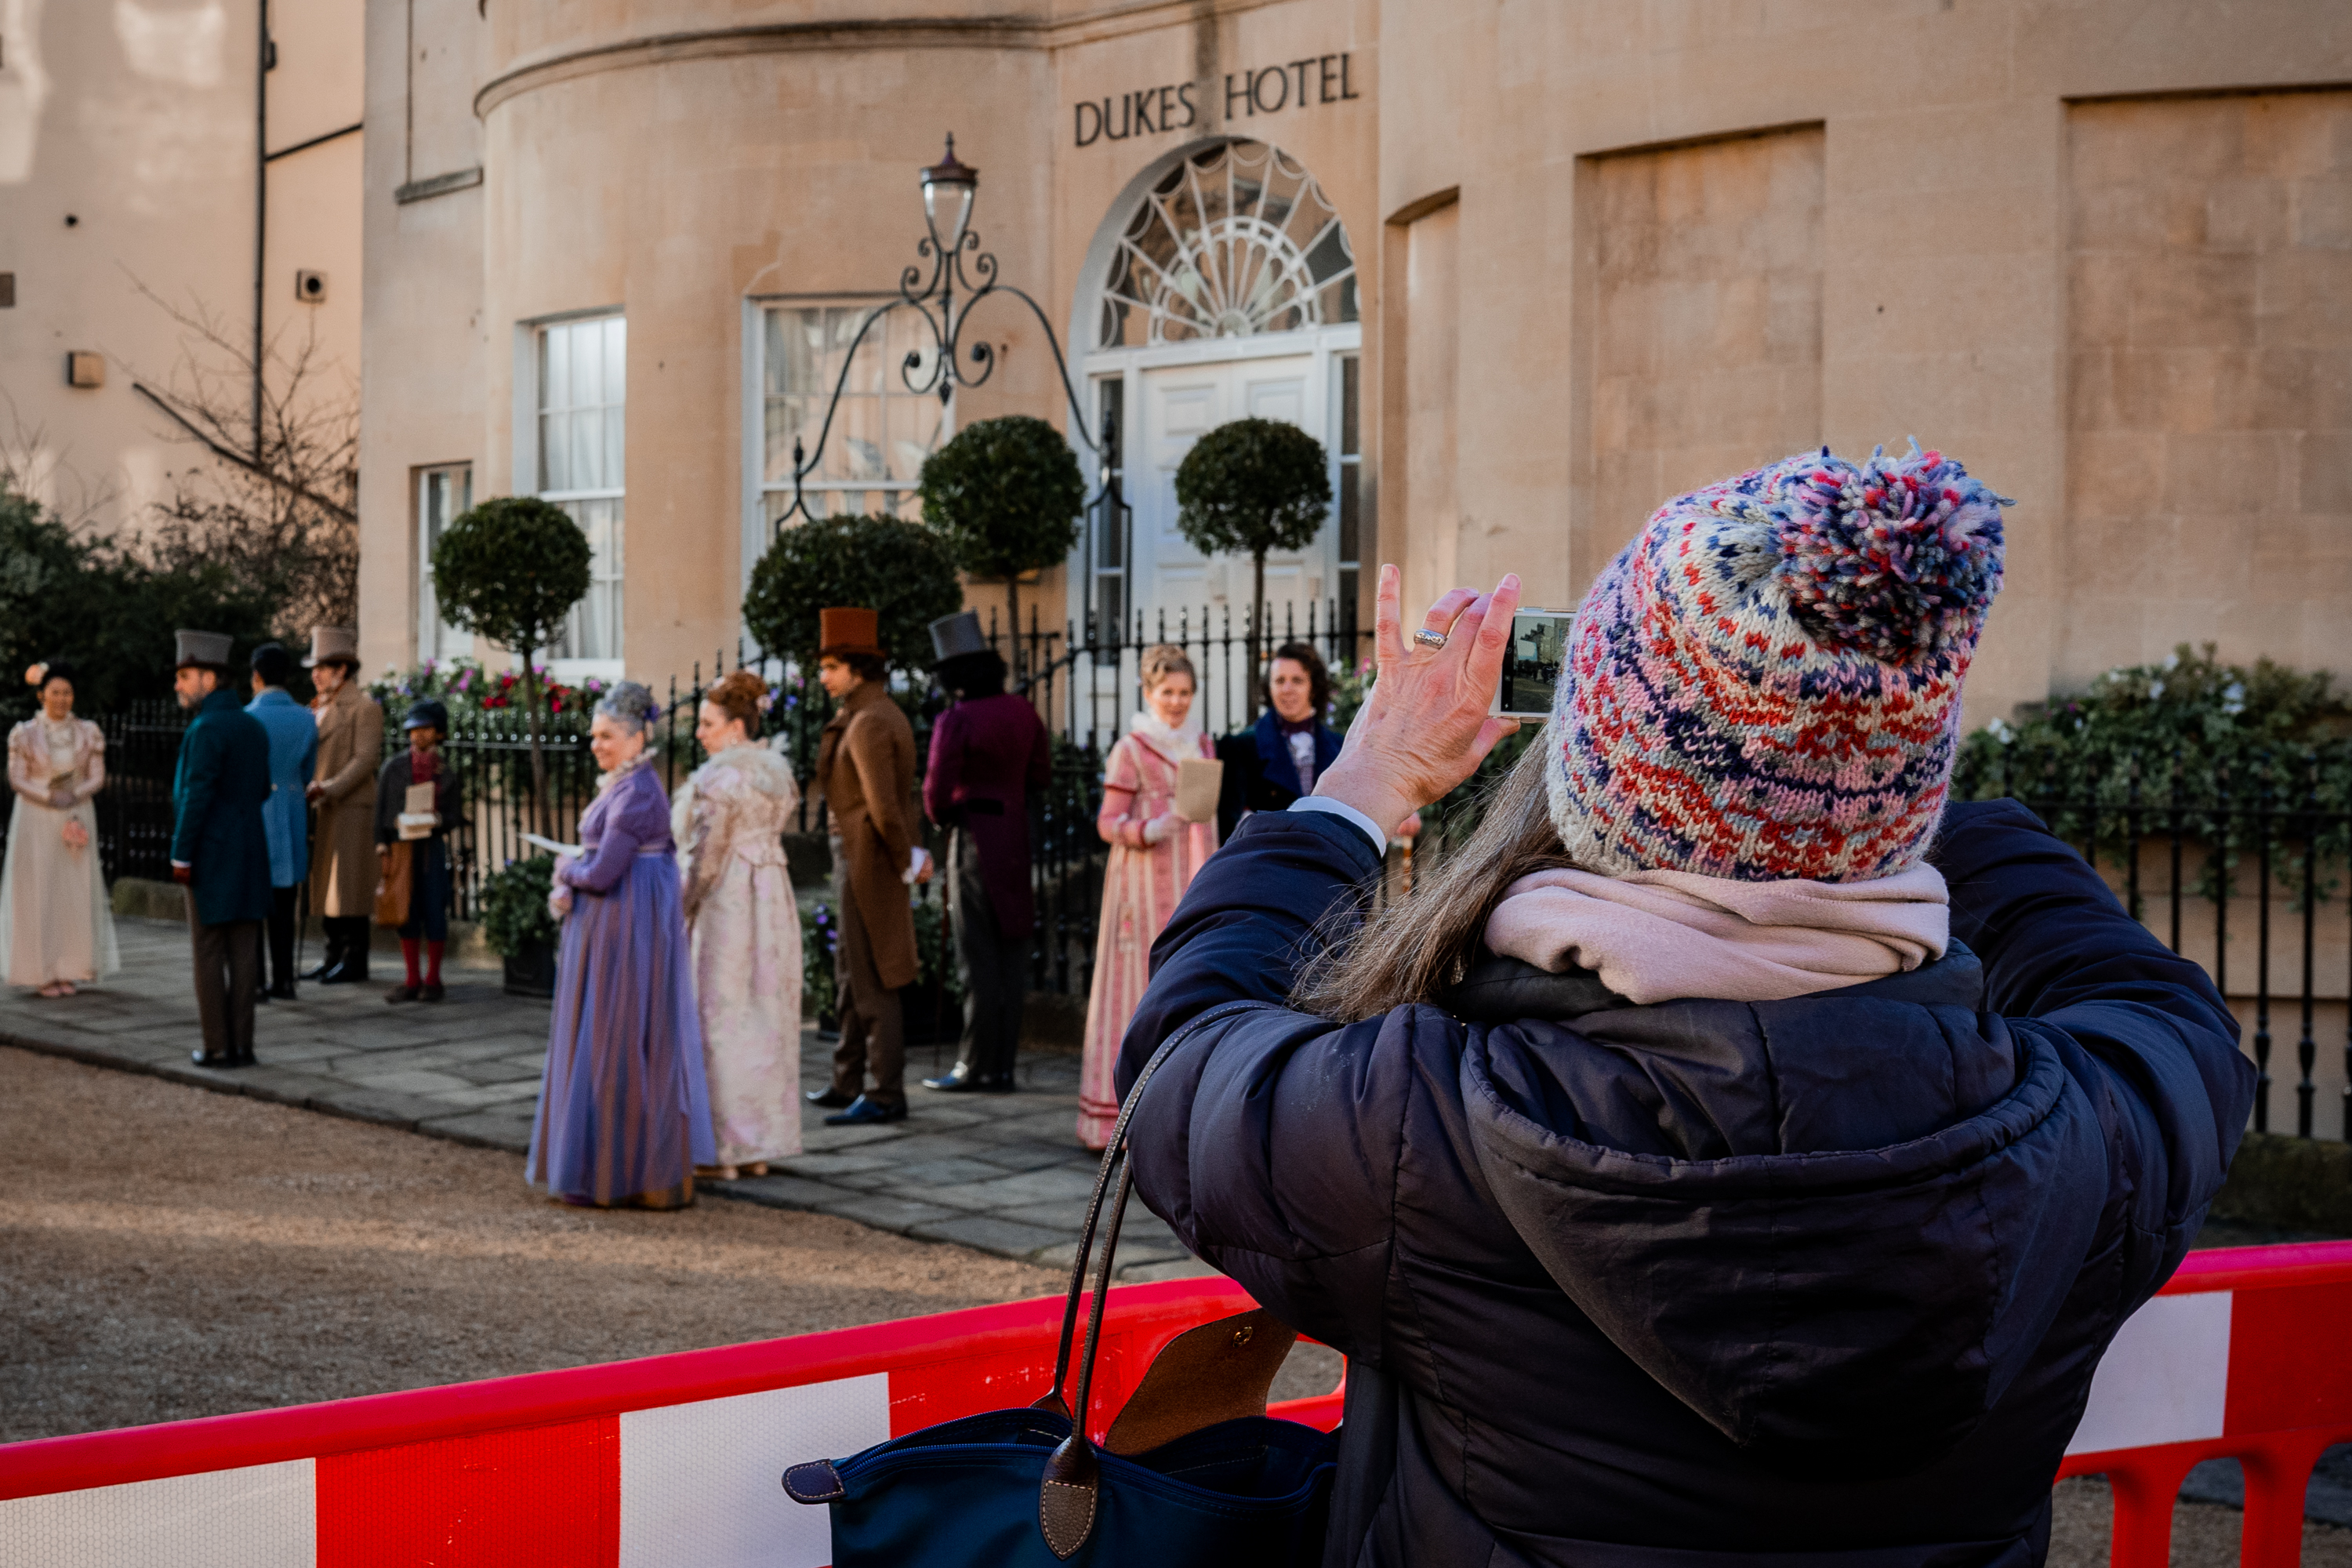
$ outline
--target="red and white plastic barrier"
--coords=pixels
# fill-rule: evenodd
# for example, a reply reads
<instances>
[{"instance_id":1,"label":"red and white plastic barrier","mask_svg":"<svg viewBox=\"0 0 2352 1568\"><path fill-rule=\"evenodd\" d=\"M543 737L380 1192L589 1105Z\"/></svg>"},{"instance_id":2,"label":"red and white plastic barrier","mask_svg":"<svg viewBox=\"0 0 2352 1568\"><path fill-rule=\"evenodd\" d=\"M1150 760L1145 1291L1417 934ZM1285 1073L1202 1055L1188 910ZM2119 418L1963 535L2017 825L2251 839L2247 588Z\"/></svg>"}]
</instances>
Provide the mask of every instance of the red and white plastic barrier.
<instances>
[{"instance_id":1,"label":"red and white plastic barrier","mask_svg":"<svg viewBox=\"0 0 2352 1568\"><path fill-rule=\"evenodd\" d=\"M700 1568L821 1568L829 1559L826 1510L791 1504L778 1481L786 1462L836 1456L955 1416L1033 1401L1050 1378L1062 1302L1041 1300L822 1334L480 1383L0 1447L0 1568L425 1568L700 1564ZM2245 1568L2286 1568L2297 1560L2303 1482L2323 1447L2352 1435L2352 1243L2200 1252L2123 1331L2097 1374L2085 1416L2062 1474L2107 1472L2117 1489L2117 1568L2162 1568L2174 1493L2189 1465L2218 1453L2240 1456L2249 1479ZM1123 1287L1112 1292L1089 1425L1106 1427L1161 1345L1189 1326L1250 1305L1237 1286L1218 1279ZM1337 1392L1276 1410L1328 1429L1341 1414Z\"/></svg>"}]
</instances>

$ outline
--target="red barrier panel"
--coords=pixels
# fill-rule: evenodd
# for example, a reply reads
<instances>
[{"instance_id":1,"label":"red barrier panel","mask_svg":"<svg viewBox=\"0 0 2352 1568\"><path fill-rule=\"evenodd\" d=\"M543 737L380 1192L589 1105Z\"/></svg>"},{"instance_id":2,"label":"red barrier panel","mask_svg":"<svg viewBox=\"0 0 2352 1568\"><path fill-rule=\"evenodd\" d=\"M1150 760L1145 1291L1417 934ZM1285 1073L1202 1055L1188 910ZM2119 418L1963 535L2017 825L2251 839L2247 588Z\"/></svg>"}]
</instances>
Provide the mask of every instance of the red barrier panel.
<instances>
[{"instance_id":1,"label":"red barrier panel","mask_svg":"<svg viewBox=\"0 0 2352 1568\"><path fill-rule=\"evenodd\" d=\"M375 1568L766 1563L769 1568L818 1568L829 1559L826 1510L790 1504L777 1482L784 1462L842 1455L939 1421L1034 1400L1049 1380L1062 1302L1047 1299L751 1344L312 1405L0 1446L0 1560L107 1568L170 1561L183 1568ZM2116 1341L2062 1474L2107 1473L2116 1488L2117 1568L2160 1568L2167 1560L2172 1498L2189 1465L2216 1454L2240 1457L2248 1476L2244 1568L2285 1568L2296 1560L2303 1483L2325 1446L2352 1439L2352 1243L2198 1253ZM1160 1347L1184 1329L1251 1304L1228 1280L1124 1286L1112 1292L1089 1426L1105 1428ZM1328 1430L1341 1414L1338 1391L1276 1409Z\"/></svg>"},{"instance_id":2,"label":"red barrier panel","mask_svg":"<svg viewBox=\"0 0 2352 1568\"><path fill-rule=\"evenodd\" d=\"M2352 1241L2193 1252L2160 1294L2126 1324L2100 1366L2088 1408L2059 1475L2106 1474L2115 1495L2113 1568L2167 1568L2177 1492L2190 1468L2207 1458L2236 1458L2244 1472L2246 1500L2241 1568L2295 1568L2300 1557L2305 1489L2314 1465L2326 1447L2352 1436Z\"/></svg>"}]
</instances>

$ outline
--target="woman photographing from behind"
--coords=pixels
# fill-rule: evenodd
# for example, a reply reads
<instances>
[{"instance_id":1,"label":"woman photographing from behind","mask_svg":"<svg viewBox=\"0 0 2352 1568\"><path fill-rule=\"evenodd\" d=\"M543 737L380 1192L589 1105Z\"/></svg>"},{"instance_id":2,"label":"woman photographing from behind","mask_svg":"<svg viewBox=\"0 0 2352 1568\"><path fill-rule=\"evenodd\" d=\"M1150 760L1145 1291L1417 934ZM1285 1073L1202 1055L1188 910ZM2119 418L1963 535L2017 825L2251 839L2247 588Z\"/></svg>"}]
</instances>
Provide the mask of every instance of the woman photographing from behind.
<instances>
[{"instance_id":1,"label":"woman photographing from behind","mask_svg":"<svg viewBox=\"0 0 2352 1568\"><path fill-rule=\"evenodd\" d=\"M1477 832L1413 895L1358 923L1384 831L1464 780L1513 722L1488 715L1518 584L1441 597L1407 643L1393 567L1380 579L1377 685L1314 797L1249 820L1202 872L1156 949L1156 973L1123 1048L1121 1088L1172 1037L1131 1122L1139 1191L1192 1247L1277 1313L1350 1358L1328 1562L1689 1567L1768 1561L1886 1568L2039 1563L2048 1548L2050 1486L2105 1344L2178 1264L2221 1181L2250 1105L2253 1074L2210 982L2128 919L2093 870L2013 802L1947 805L1963 679L2000 576L2000 500L1937 453L1851 466L1822 451L1671 500L1596 581L1578 615L1550 723L1489 805Z\"/></svg>"}]
</instances>

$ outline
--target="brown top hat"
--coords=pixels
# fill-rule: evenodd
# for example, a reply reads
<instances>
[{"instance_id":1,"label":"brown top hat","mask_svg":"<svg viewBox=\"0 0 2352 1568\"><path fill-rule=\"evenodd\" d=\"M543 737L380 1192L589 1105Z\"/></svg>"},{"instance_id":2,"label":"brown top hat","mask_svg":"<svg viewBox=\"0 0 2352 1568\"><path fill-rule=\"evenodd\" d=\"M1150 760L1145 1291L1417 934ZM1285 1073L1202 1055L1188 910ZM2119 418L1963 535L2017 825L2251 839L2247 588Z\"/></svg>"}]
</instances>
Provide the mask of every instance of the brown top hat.
<instances>
[{"instance_id":1,"label":"brown top hat","mask_svg":"<svg viewBox=\"0 0 2352 1568\"><path fill-rule=\"evenodd\" d=\"M179 628L175 632L176 652L174 670L192 667L208 668L226 673L229 669L232 638L229 635Z\"/></svg>"},{"instance_id":2,"label":"brown top hat","mask_svg":"<svg viewBox=\"0 0 2352 1568\"><path fill-rule=\"evenodd\" d=\"M853 607L827 607L820 611L820 656L862 655L879 658L887 656L878 643L877 612L870 609Z\"/></svg>"},{"instance_id":3,"label":"brown top hat","mask_svg":"<svg viewBox=\"0 0 2352 1568\"><path fill-rule=\"evenodd\" d=\"M356 649L356 630L349 627L320 626L311 627L311 651L303 661L304 668L315 668L323 664L341 664L355 668L361 663Z\"/></svg>"}]
</instances>

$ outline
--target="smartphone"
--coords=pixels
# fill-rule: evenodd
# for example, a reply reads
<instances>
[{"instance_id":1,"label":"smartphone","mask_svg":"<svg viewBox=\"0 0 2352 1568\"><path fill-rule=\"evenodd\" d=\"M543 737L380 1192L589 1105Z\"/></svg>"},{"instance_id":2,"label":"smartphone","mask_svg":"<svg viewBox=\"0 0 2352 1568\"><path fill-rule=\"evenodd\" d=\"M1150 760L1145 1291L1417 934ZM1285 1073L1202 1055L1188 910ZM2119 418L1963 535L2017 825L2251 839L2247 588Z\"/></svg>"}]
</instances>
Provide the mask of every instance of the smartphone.
<instances>
[{"instance_id":1,"label":"smartphone","mask_svg":"<svg viewBox=\"0 0 2352 1568\"><path fill-rule=\"evenodd\" d=\"M1573 612L1521 607L1515 614L1493 711L1504 715L1542 721L1550 717L1556 687L1565 666Z\"/></svg>"}]
</instances>

